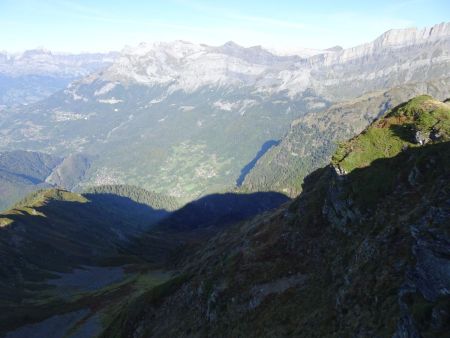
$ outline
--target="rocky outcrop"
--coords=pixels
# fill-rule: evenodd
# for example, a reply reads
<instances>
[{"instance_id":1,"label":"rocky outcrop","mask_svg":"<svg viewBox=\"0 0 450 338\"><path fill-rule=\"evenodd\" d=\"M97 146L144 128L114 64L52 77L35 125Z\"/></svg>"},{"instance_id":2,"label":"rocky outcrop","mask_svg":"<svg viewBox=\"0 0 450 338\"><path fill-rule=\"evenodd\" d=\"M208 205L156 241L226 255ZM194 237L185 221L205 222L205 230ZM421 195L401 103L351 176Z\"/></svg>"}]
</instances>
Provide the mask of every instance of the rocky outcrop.
<instances>
[{"instance_id":1,"label":"rocky outcrop","mask_svg":"<svg viewBox=\"0 0 450 338\"><path fill-rule=\"evenodd\" d=\"M414 239L412 250L416 263L407 272L405 281L399 291L399 303L402 314L394 338L407 337L420 337L417 320L413 318L420 305L426 310L430 320L426 325L429 330L436 332L441 332L447 329L450 318L450 309L445 305L450 298L450 237L441 230L447 228L450 217L450 200L447 200L442 207L432 207L423 217L419 223L411 227L411 234ZM415 297L416 301L410 301Z\"/></svg>"},{"instance_id":2,"label":"rocky outcrop","mask_svg":"<svg viewBox=\"0 0 450 338\"><path fill-rule=\"evenodd\" d=\"M280 294L284 292L288 289L293 287L297 287L305 283L308 277L300 273L295 275L278 279L267 283L255 285L250 291L252 297L249 303L249 309L254 309L261 304L264 299L270 295L276 294Z\"/></svg>"},{"instance_id":3,"label":"rocky outcrop","mask_svg":"<svg viewBox=\"0 0 450 338\"><path fill-rule=\"evenodd\" d=\"M429 141L429 137L425 135L420 131L416 131L415 135L414 136L415 142L420 145L424 145L425 144Z\"/></svg>"},{"instance_id":4,"label":"rocky outcrop","mask_svg":"<svg viewBox=\"0 0 450 338\"><path fill-rule=\"evenodd\" d=\"M348 235L351 235L352 231L350 225L354 224L355 225L359 223L361 219L361 212L358 210L353 201L345 186L346 180L345 171L339 167L331 166L333 174L326 198L322 209L322 213L332 226L338 229Z\"/></svg>"}]
</instances>

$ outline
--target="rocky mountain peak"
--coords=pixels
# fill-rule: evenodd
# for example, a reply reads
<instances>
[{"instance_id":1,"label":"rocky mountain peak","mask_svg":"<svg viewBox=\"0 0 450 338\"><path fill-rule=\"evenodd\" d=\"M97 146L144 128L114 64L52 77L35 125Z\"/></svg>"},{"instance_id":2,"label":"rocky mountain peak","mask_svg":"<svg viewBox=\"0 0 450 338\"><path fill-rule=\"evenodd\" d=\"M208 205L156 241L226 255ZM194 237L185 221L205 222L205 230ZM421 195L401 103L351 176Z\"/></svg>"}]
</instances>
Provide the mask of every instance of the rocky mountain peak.
<instances>
[{"instance_id":1,"label":"rocky mountain peak","mask_svg":"<svg viewBox=\"0 0 450 338\"><path fill-rule=\"evenodd\" d=\"M344 50L345 49L341 46L338 45L325 49L325 51L332 52L340 52Z\"/></svg>"},{"instance_id":2,"label":"rocky mountain peak","mask_svg":"<svg viewBox=\"0 0 450 338\"><path fill-rule=\"evenodd\" d=\"M426 27L421 29L417 28L397 29L393 29L388 31L384 33L372 43L379 48L394 47L401 47L406 45L417 44L422 43L426 41L432 41L437 39L446 38L450 38L450 22L448 23L441 23L430 27Z\"/></svg>"},{"instance_id":3,"label":"rocky mountain peak","mask_svg":"<svg viewBox=\"0 0 450 338\"><path fill-rule=\"evenodd\" d=\"M397 50L408 47L417 48L423 44L439 41L445 46L444 51L448 45L450 40L450 22L420 29L416 28L399 29L395 29L387 31L371 42L363 44L332 53L316 56L311 58L311 63L318 65L328 65L341 64L358 59L363 59L375 55L386 55L388 50L395 49Z\"/></svg>"},{"instance_id":4,"label":"rocky mountain peak","mask_svg":"<svg viewBox=\"0 0 450 338\"><path fill-rule=\"evenodd\" d=\"M52 52L49 50L42 47L40 47L38 48L24 51L23 53L16 57L19 59L24 58L29 58L39 56L52 56Z\"/></svg>"},{"instance_id":5,"label":"rocky mountain peak","mask_svg":"<svg viewBox=\"0 0 450 338\"><path fill-rule=\"evenodd\" d=\"M142 42L135 47L127 46L122 51L122 56L136 56L140 57L145 56L157 56L168 55L178 59L180 59L190 55L193 53L200 51L205 48L199 45L189 42L181 40L176 40L168 42L160 41L154 42L152 43Z\"/></svg>"},{"instance_id":6,"label":"rocky mountain peak","mask_svg":"<svg viewBox=\"0 0 450 338\"><path fill-rule=\"evenodd\" d=\"M225 48L235 49L238 48L236 49L244 48L233 41L229 40L231 41L228 41L224 44L221 46Z\"/></svg>"},{"instance_id":7,"label":"rocky mountain peak","mask_svg":"<svg viewBox=\"0 0 450 338\"><path fill-rule=\"evenodd\" d=\"M348 86L341 86L337 91L346 91L353 93L359 89L359 93L379 89L378 79L368 80L373 78L393 76L392 80L396 83L404 81L395 77L404 75L392 69L394 65L408 63L408 78L413 79L430 71L422 68L430 67L418 61L418 55L423 56L422 44L440 41L429 49L429 55L440 55L440 62L448 62L448 53L450 33L450 23L444 23L423 29L412 28L388 31L372 42L346 49L336 46L325 50L294 53L279 53L259 46L243 47L231 40L220 46L210 46L182 41L146 43L124 49L118 61L107 73L108 78L101 80L114 81L129 81L147 85L170 86L169 92L180 90L190 92L205 86L255 86L259 92L270 93L286 91L292 96L298 95L309 87L320 93L326 91L329 86L334 87L338 81L349 81ZM373 84L363 90L356 88L356 82L363 79L368 82ZM348 68L350 73L332 70L336 65L343 66L352 63ZM393 48L399 54L394 56L388 51ZM384 57L371 61L367 60L379 55ZM341 92L340 97L346 95Z\"/></svg>"}]
</instances>

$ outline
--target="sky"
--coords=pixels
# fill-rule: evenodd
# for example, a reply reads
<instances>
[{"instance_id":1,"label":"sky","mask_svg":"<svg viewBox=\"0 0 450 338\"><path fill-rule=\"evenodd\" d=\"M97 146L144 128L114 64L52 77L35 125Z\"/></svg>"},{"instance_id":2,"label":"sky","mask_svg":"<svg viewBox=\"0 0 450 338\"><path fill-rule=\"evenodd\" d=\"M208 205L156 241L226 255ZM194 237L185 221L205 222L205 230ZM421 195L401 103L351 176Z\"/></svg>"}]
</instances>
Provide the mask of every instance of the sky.
<instances>
[{"instance_id":1,"label":"sky","mask_svg":"<svg viewBox=\"0 0 450 338\"><path fill-rule=\"evenodd\" d=\"M120 50L126 45L134 46L141 42L182 40L213 45L220 45L231 40L244 46L258 45L286 50L305 48L321 49L339 45L345 48L371 41L388 29L430 26L442 22L450 21L450 0L425 0L329 1L311 0L307 1L293 0L229 0L225 1L187 0L142 1L130 0L0 0L0 50L16 52L39 47L62 52L102 52L112 50Z\"/></svg>"}]
</instances>

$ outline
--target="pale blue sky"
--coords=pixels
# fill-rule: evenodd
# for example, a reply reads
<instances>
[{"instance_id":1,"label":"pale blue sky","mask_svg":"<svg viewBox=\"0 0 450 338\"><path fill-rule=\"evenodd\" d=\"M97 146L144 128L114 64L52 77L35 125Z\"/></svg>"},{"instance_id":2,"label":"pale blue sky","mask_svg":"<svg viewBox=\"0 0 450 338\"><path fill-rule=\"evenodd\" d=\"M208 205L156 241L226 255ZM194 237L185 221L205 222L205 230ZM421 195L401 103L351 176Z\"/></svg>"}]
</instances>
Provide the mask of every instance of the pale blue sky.
<instances>
[{"instance_id":1,"label":"pale blue sky","mask_svg":"<svg viewBox=\"0 0 450 338\"><path fill-rule=\"evenodd\" d=\"M43 47L57 51L96 51L119 50L125 45L135 45L142 41L167 41L179 39L216 45L232 40L245 46L258 45L287 48L307 47L312 48L326 48L337 44L348 47L372 40L385 31L392 28L423 27L450 20L450 0L344 1L302 1L238 0L216 1L193 0L140 1L126 0L0 0L0 50L17 51L38 47Z\"/></svg>"}]
</instances>

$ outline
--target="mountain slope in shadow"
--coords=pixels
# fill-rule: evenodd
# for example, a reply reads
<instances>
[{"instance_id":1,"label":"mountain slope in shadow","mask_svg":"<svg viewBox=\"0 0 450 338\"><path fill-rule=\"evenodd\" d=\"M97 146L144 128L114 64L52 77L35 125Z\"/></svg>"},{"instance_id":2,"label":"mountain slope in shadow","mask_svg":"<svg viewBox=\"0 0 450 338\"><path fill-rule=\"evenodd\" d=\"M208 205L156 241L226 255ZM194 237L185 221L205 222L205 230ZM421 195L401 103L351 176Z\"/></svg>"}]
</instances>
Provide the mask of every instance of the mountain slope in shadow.
<instances>
[{"instance_id":1,"label":"mountain slope in shadow","mask_svg":"<svg viewBox=\"0 0 450 338\"><path fill-rule=\"evenodd\" d=\"M191 254L185 256L178 275L158 288L149 290L131 302L114 316L102 337L287 337L337 337L443 337L449 332L450 298L446 286L450 285L450 124L450 107L428 97L419 97L399 107L373 123L360 135L340 145L330 165L314 172L305 179L301 195L292 202L271 213L261 215L227 228ZM408 135L398 132L394 125L405 126Z\"/></svg>"},{"instance_id":2,"label":"mountain slope in shadow","mask_svg":"<svg viewBox=\"0 0 450 338\"><path fill-rule=\"evenodd\" d=\"M176 211L157 209L146 203L139 203L128 197L105 193L89 193L81 195L58 189L36 191L16 204L15 208L0 214L0 308L0 333L43 320L66 309L80 310L91 302L88 296L82 303L74 302L73 296L61 300L55 292L52 280L58 276L75 275L78 284L84 284L79 278L91 278L92 273L100 274L96 278L100 280L104 279L101 274L108 274L117 267L129 271L121 278L136 278L144 271L172 268L165 263L177 250L188 242L194 242L198 245L231 222L245 219L260 212L277 207L288 199L280 194L261 193L244 195L230 194L207 196ZM124 286L124 296L134 290L135 286ZM60 286L57 292L64 292L64 286ZM208 231L196 232L206 227ZM167 200L160 200L159 206Z\"/></svg>"},{"instance_id":3,"label":"mountain slope in shadow","mask_svg":"<svg viewBox=\"0 0 450 338\"><path fill-rule=\"evenodd\" d=\"M239 193L212 194L189 203L171 214L171 215L157 224L156 228L161 230L176 231L186 231L211 227L213 226L220 227L237 222L242 221L256 215L276 208L290 200L285 194L273 192Z\"/></svg>"}]
</instances>

